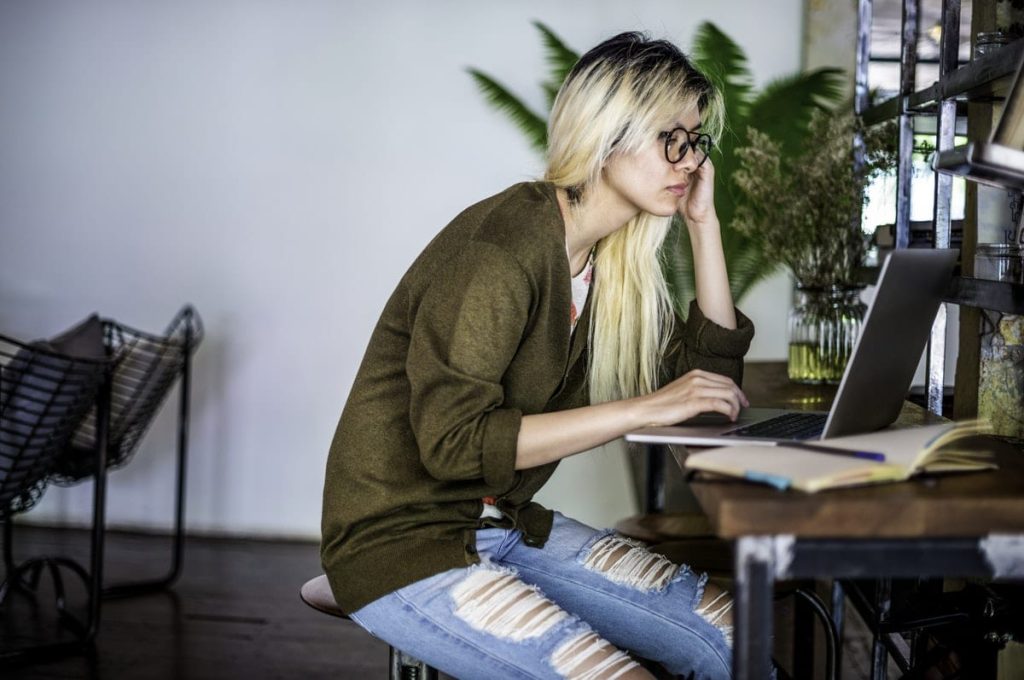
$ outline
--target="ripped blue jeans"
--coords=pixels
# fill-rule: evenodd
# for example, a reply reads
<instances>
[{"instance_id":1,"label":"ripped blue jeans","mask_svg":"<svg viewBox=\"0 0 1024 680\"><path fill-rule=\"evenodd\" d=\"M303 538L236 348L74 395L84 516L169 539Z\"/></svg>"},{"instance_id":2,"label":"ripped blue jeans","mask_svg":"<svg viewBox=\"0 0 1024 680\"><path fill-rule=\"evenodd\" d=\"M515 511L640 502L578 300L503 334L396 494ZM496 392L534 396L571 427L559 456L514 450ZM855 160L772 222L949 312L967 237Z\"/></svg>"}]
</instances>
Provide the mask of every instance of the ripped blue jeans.
<instances>
[{"instance_id":1,"label":"ripped blue jeans","mask_svg":"<svg viewBox=\"0 0 1024 680\"><path fill-rule=\"evenodd\" d=\"M457 678L617 678L647 676L628 653L659 663L673 674L697 680L731 677L731 627L724 624L731 601L727 594L705 598L706 578L608 530L598 531L555 512L551 535L542 550L524 545L519 530L490 527L479 529L475 535L481 564L446 571L397 590L350 614L351 619L375 636Z\"/></svg>"}]
</instances>

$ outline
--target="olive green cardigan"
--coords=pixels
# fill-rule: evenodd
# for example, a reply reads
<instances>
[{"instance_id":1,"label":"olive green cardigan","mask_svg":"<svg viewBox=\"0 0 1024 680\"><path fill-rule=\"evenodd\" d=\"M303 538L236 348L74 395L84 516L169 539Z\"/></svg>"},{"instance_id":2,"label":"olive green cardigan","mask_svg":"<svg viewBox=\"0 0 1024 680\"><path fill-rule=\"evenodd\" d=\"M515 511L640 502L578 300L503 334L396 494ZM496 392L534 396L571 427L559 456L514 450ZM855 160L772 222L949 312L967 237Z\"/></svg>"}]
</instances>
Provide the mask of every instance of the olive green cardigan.
<instances>
[{"instance_id":1,"label":"olive green cardigan","mask_svg":"<svg viewBox=\"0 0 1024 680\"><path fill-rule=\"evenodd\" d=\"M587 405L586 374L590 303L584 307L574 334L570 334L571 277L566 255L564 226L551 184L524 182L464 210L428 245L400 282L380 317L340 418L327 463L322 522L321 561L339 605L349 613L394 590L439 572L478 563L473 532L481 526L482 497L493 496L510 524L522 529L527 546L543 546L552 525L552 512L530 501L555 470L557 462L516 472L514 466L521 416ZM706 320L694 303L687 323L679 322L665 362L667 379L697 367L741 379L742 360L754 332L750 321L738 313L739 328L731 331Z\"/></svg>"}]
</instances>

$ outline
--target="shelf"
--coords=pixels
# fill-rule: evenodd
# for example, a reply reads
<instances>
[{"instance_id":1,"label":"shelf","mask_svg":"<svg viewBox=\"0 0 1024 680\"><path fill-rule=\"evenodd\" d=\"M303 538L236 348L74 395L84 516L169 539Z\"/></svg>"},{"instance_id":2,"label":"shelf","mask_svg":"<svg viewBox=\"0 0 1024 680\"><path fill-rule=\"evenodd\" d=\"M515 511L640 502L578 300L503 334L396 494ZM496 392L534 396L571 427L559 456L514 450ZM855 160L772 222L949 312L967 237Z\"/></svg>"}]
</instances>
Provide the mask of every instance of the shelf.
<instances>
[{"instance_id":1,"label":"shelf","mask_svg":"<svg viewBox=\"0 0 1024 680\"><path fill-rule=\"evenodd\" d=\"M900 113L900 108L899 103L900 97L896 96L874 105L865 110L862 117L866 125L872 125L896 118Z\"/></svg>"},{"instance_id":2,"label":"shelf","mask_svg":"<svg viewBox=\"0 0 1024 680\"><path fill-rule=\"evenodd\" d=\"M944 297L944 301L952 303L1010 314L1024 314L1024 284L995 281L964 277L954 277Z\"/></svg>"},{"instance_id":3,"label":"shelf","mask_svg":"<svg viewBox=\"0 0 1024 680\"><path fill-rule=\"evenodd\" d=\"M1013 76L1024 57L1024 38L1003 47L988 55L974 59L928 87L913 93L906 98L906 112L914 114L933 113L940 100L954 98L970 101L990 99L1002 96L1006 88L1000 80ZM865 110L863 114L864 121L870 125L894 118L904 112L901 106L900 97L894 97Z\"/></svg>"},{"instance_id":4,"label":"shelf","mask_svg":"<svg viewBox=\"0 0 1024 680\"><path fill-rule=\"evenodd\" d=\"M985 142L971 142L966 145L936 154L933 164L934 169L938 172L964 177L983 184L1018 191L1024 190L1024 151Z\"/></svg>"}]
</instances>

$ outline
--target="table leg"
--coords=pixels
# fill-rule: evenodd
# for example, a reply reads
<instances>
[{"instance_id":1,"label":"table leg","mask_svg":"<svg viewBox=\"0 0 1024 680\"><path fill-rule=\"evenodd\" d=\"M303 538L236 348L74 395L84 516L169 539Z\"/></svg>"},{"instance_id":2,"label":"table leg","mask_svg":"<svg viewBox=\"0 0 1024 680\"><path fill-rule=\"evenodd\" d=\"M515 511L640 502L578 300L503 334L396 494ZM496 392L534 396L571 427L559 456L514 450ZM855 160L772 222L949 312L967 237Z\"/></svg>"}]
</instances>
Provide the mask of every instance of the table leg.
<instances>
[{"instance_id":1,"label":"table leg","mask_svg":"<svg viewBox=\"0 0 1024 680\"><path fill-rule=\"evenodd\" d=\"M888 668L888 652L882 639L883 633L875 630L873 638L871 676L872 680L886 680ZM876 610L876 627L888 618L891 607L891 579L879 579L876 584L875 602Z\"/></svg>"},{"instance_id":2,"label":"table leg","mask_svg":"<svg viewBox=\"0 0 1024 680\"><path fill-rule=\"evenodd\" d=\"M833 581L832 590L832 618L836 633L837 639L835 649L835 668L839 670L842 666L842 650L845 616L845 596L842 584L838 579ZM837 670L837 678L840 671Z\"/></svg>"},{"instance_id":3,"label":"table leg","mask_svg":"<svg viewBox=\"0 0 1024 680\"><path fill-rule=\"evenodd\" d=\"M738 538L736 545L736 579L733 660L733 673L735 680L764 680L772 675L771 647L773 618L772 599L774 576L773 538L756 536Z\"/></svg>"},{"instance_id":4,"label":"table leg","mask_svg":"<svg viewBox=\"0 0 1024 680\"><path fill-rule=\"evenodd\" d=\"M644 494L644 513L649 514L662 513L665 508L665 482L666 446L650 444L645 447L646 451L646 474Z\"/></svg>"}]
</instances>

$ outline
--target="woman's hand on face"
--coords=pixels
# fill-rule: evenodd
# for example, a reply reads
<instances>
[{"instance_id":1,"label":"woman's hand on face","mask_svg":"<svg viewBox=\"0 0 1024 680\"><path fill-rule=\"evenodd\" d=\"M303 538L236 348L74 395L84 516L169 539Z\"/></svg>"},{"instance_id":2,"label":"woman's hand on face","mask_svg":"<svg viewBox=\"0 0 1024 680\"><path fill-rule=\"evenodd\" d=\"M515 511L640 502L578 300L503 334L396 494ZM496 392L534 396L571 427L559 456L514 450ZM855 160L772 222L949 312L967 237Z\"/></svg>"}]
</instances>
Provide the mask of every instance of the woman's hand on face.
<instances>
[{"instance_id":1,"label":"woman's hand on face","mask_svg":"<svg viewBox=\"0 0 1024 680\"><path fill-rule=\"evenodd\" d=\"M690 228L698 228L706 224L715 224L716 229L718 222L714 204L714 182L715 172L712 162L708 159L690 175L688 191L678 200L678 210Z\"/></svg>"},{"instance_id":2,"label":"woman's hand on face","mask_svg":"<svg viewBox=\"0 0 1024 680\"><path fill-rule=\"evenodd\" d=\"M646 426L669 426L705 412L716 412L724 414L732 420L737 418L741 407L750 406L747 398L735 383L728 377L706 371L696 369L689 372L653 393L639 398L643 410L642 415Z\"/></svg>"}]
</instances>

